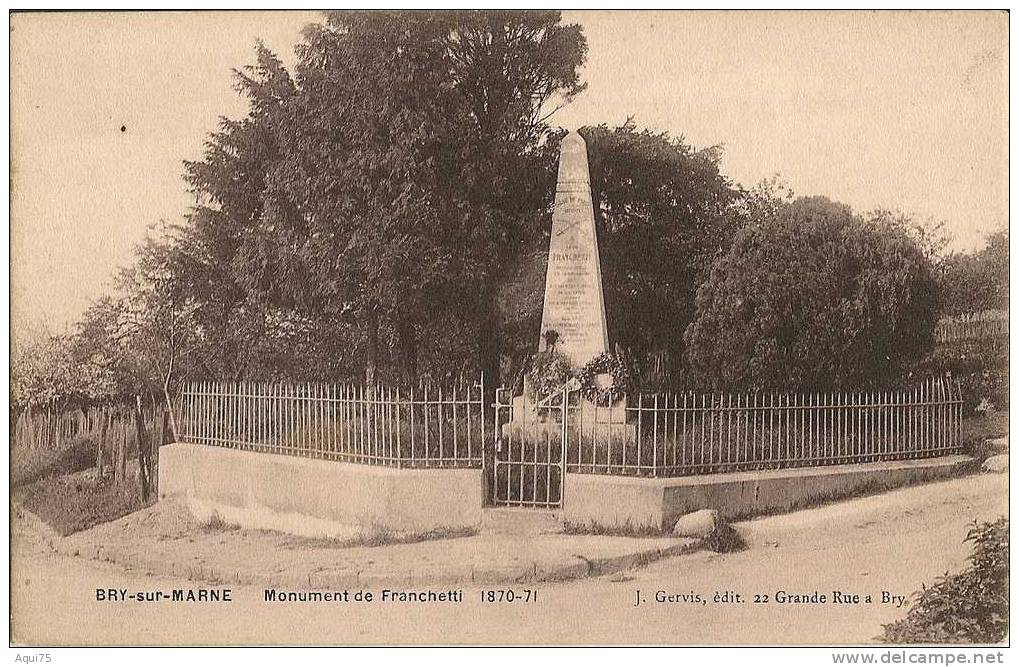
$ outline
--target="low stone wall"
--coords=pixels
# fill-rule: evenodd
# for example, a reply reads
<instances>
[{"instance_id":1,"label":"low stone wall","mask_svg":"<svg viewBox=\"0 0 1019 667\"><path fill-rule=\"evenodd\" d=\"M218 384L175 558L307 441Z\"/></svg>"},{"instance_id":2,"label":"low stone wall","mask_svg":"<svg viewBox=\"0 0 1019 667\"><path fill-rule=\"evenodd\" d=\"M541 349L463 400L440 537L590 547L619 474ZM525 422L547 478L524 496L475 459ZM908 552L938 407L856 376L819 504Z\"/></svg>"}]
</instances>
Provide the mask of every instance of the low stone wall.
<instances>
[{"instance_id":1,"label":"low stone wall","mask_svg":"<svg viewBox=\"0 0 1019 667\"><path fill-rule=\"evenodd\" d=\"M706 475L656 479L583 474L566 474L562 519L568 523L606 527L655 527L668 530L679 516L700 509L717 509L725 518L732 520L775 511L785 511L865 492L873 492L960 474L973 468L974 460L966 456L949 456L929 459Z\"/></svg>"},{"instance_id":2,"label":"low stone wall","mask_svg":"<svg viewBox=\"0 0 1019 667\"><path fill-rule=\"evenodd\" d=\"M280 530L300 535L343 538L385 531L400 534L417 533L447 527L458 528L480 526L482 501L482 471L467 469L398 469L261 453L185 443L174 443L160 448L159 475L160 497L182 497L200 519L216 514L224 521L248 528Z\"/></svg>"}]
</instances>

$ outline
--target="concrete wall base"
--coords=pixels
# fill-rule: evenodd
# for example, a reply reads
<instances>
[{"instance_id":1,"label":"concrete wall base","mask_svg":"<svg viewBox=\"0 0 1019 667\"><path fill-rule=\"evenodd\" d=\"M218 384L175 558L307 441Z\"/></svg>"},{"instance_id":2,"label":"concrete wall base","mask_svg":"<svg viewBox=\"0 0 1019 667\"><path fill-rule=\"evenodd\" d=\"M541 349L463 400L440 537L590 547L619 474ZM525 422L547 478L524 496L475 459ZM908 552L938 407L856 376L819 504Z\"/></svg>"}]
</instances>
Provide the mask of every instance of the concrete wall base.
<instances>
[{"instance_id":1,"label":"concrete wall base","mask_svg":"<svg viewBox=\"0 0 1019 667\"><path fill-rule=\"evenodd\" d=\"M910 484L957 475L973 469L975 462L971 457L958 455L928 459L705 475L674 478L641 478L569 473L566 477L562 515L564 522L581 525L618 528L627 527L652 527L668 531L681 515L701 509L717 509L728 521L776 511L786 511L862 493L885 490Z\"/></svg>"},{"instance_id":2,"label":"concrete wall base","mask_svg":"<svg viewBox=\"0 0 1019 667\"><path fill-rule=\"evenodd\" d=\"M445 528L477 527L481 524L482 490L482 470L463 469L398 469L252 452L186 443L174 443L160 448L159 482L160 498L176 497L184 499L199 518L205 519L217 514L222 520L248 528L279 530L300 535L343 538L380 533L410 534Z\"/></svg>"}]
</instances>

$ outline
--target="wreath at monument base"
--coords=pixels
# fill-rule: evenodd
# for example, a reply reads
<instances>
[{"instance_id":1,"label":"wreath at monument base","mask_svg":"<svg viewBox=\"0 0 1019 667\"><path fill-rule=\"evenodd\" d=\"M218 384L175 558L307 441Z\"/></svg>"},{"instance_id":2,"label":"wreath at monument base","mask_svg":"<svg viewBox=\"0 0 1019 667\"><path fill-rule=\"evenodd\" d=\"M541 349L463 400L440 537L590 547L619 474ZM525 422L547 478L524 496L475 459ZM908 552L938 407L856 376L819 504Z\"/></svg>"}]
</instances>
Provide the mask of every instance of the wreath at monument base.
<instances>
[{"instance_id":1,"label":"wreath at monument base","mask_svg":"<svg viewBox=\"0 0 1019 667\"><path fill-rule=\"evenodd\" d=\"M619 401L631 390L632 386L630 374L622 359L608 352L603 352L587 363L578 373L576 378L579 383L581 394L589 401L600 406L609 406ZM598 376L608 374L611 378L611 383L607 386L600 386Z\"/></svg>"},{"instance_id":2,"label":"wreath at monument base","mask_svg":"<svg viewBox=\"0 0 1019 667\"><path fill-rule=\"evenodd\" d=\"M544 399L561 388L572 376L572 367L568 357L552 348L544 350L533 356L531 369L527 376L530 398L536 402Z\"/></svg>"}]
</instances>

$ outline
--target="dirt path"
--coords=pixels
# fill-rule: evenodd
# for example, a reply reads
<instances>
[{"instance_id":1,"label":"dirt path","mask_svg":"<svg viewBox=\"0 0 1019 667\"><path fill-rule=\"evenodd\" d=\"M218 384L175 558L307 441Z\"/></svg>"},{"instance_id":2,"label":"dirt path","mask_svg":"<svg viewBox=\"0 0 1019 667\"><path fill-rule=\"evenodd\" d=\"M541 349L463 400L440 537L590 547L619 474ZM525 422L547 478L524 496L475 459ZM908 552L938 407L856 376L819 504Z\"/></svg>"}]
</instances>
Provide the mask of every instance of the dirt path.
<instances>
[{"instance_id":1,"label":"dirt path","mask_svg":"<svg viewBox=\"0 0 1019 667\"><path fill-rule=\"evenodd\" d=\"M15 525L12 578L13 634L16 642L51 644L191 644L524 643L778 644L870 643L884 624L905 615L895 604L880 604L881 591L905 596L947 571L963 568L969 548L961 542L970 522L1007 514L1007 475L981 475L909 488L820 508L747 522L740 527L751 543L749 551L727 555L701 553L670 559L627 574L538 587L537 602L482 603L480 588L467 588L462 603L266 603L262 588L234 586L230 603L96 602L96 588L124 588L134 591L166 590L194 585L182 580L169 580L53 553L25 527ZM805 594L818 590L830 599L833 591L874 596L872 604L776 604L776 591ZM653 602L659 589L673 595L700 595L707 603ZM714 602L714 594L729 591L742 595L743 603ZM754 593L770 596L768 604L753 604ZM646 602L634 607L639 590Z\"/></svg>"},{"instance_id":2,"label":"dirt path","mask_svg":"<svg viewBox=\"0 0 1019 667\"><path fill-rule=\"evenodd\" d=\"M532 581L562 581L590 576L591 572L613 572L699 548L695 539L552 534L517 534L483 531L385 543L371 537L346 543L332 539L303 538L276 531L242 529L221 524L212 526L195 520L184 501L169 499L92 529L53 542L61 554L114 563L155 576L194 579L216 584L327 589L388 585L397 582L406 585L438 587Z\"/></svg>"}]
</instances>

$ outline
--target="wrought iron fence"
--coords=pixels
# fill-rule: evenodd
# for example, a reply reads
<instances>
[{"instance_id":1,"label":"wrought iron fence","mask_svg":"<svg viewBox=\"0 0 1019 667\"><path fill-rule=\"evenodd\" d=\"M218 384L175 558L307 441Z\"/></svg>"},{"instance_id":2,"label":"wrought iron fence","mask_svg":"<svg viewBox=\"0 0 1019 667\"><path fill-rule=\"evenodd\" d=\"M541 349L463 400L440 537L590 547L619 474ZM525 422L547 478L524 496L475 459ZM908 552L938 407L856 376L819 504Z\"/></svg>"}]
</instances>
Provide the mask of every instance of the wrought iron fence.
<instances>
[{"instance_id":1,"label":"wrought iron fence","mask_svg":"<svg viewBox=\"0 0 1019 667\"><path fill-rule=\"evenodd\" d=\"M179 402L181 439L187 442L261 452L384 466L434 468L468 468L481 466L484 439L491 434L491 427L485 428L483 383L441 389L423 388L406 390L378 387L373 389L351 385L199 382L186 384Z\"/></svg>"},{"instance_id":2,"label":"wrought iron fence","mask_svg":"<svg viewBox=\"0 0 1019 667\"><path fill-rule=\"evenodd\" d=\"M503 389L497 393L495 424L488 423L482 383L443 389L370 389L348 385L201 382L185 385L178 406L180 439L198 444L348 462L399 467L482 467L486 451L492 451L496 488L501 478L508 490L524 485L524 477L543 478L547 496L557 496L562 472L668 477L710 473L932 457L961 451L962 396L958 384L947 378L935 378L910 390L877 392L720 394L687 392L642 394L608 407L594 406L572 389L537 407ZM523 501L528 494L507 492L506 500Z\"/></svg>"},{"instance_id":3,"label":"wrought iron fence","mask_svg":"<svg viewBox=\"0 0 1019 667\"><path fill-rule=\"evenodd\" d=\"M957 453L961 450L962 397L958 385L947 378L935 378L910 390L877 392L720 394L716 393L667 393L633 396L612 407L597 407L580 399L576 392L566 391L562 400L551 400L545 406L514 410L525 417L505 421L510 411L502 411L501 446L515 462L550 461L557 457L538 456L559 446L567 472L664 477L763 469L830 465L928 457Z\"/></svg>"}]
</instances>

